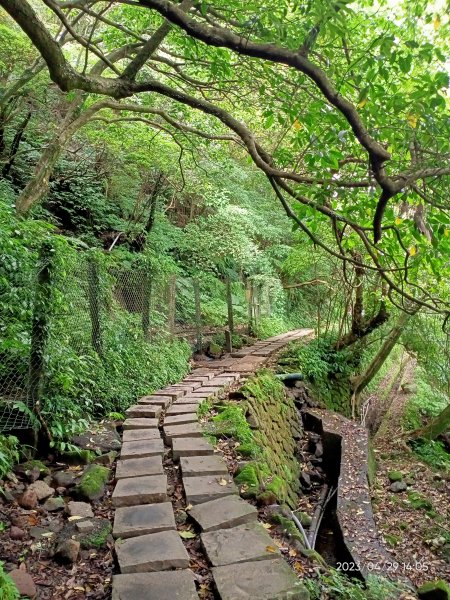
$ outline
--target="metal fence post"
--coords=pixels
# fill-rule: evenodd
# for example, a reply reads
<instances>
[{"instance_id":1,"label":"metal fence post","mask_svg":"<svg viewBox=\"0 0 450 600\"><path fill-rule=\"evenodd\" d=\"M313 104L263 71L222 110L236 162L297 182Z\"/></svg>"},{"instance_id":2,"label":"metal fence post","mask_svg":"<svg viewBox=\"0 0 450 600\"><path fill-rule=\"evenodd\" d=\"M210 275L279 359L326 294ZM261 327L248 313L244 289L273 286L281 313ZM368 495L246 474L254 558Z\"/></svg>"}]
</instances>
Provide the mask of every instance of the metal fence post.
<instances>
[{"instance_id":1,"label":"metal fence post","mask_svg":"<svg viewBox=\"0 0 450 600\"><path fill-rule=\"evenodd\" d=\"M151 338L150 327L150 314L151 304L152 286L152 282L151 278L147 272L143 276L142 290L143 294L142 303L142 326L143 332L145 339L149 340Z\"/></svg>"},{"instance_id":2,"label":"metal fence post","mask_svg":"<svg viewBox=\"0 0 450 600\"><path fill-rule=\"evenodd\" d=\"M54 250L52 245L48 240L42 244L40 249L36 287L33 311L28 379L27 405L38 411L42 390L45 371L45 351L49 337L49 328L51 305L51 292L53 269L53 256Z\"/></svg>"},{"instance_id":3,"label":"metal fence post","mask_svg":"<svg viewBox=\"0 0 450 600\"><path fill-rule=\"evenodd\" d=\"M176 275L171 275L169 279L168 286L168 301L167 305L168 313L167 315L168 319L168 328L170 333L174 336L175 330L176 304Z\"/></svg>"},{"instance_id":4,"label":"metal fence post","mask_svg":"<svg viewBox=\"0 0 450 600\"><path fill-rule=\"evenodd\" d=\"M92 254L88 258L87 270L88 286L88 294L89 310L91 322L91 338L92 346L99 356L103 357L102 337L101 326L99 292L99 274L98 263L96 259Z\"/></svg>"},{"instance_id":5,"label":"metal fence post","mask_svg":"<svg viewBox=\"0 0 450 600\"><path fill-rule=\"evenodd\" d=\"M232 337L234 333L234 326L233 303L232 296L231 281L229 277L226 277L226 298L227 302L228 322L228 331L225 332L225 341L227 350L230 354L233 350L232 343Z\"/></svg>"},{"instance_id":6,"label":"metal fence post","mask_svg":"<svg viewBox=\"0 0 450 600\"><path fill-rule=\"evenodd\" d=\"M196 331L197 345L197 349L199 353L203 353L202 328L201 309L200 290L200 286L198 278L194 278L193 281L195 308Z\"/></svg>"}]
</instances>

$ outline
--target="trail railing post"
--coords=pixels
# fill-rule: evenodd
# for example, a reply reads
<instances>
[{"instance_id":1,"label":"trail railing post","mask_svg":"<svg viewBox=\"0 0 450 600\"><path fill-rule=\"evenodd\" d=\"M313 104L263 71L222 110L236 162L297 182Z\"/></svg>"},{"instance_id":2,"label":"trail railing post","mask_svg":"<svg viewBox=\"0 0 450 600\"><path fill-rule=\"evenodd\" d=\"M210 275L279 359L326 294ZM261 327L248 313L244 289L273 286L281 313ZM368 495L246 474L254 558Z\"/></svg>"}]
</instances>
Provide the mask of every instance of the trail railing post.
<instances>
[{"instance_id":1,"label":"trail railing post","mask_svg":"<svg viewBox=\"0 0 450 600\"><path fill-rule=\"evenodd\" d=\"M197 348L198 352L202 354L203 352L202 327L201 309L200 288L199 280L196 277L193 282L195 309L196 333L196 340Z\"/></svg>"},{"instance_id":2,"label":"trail railing post","mask_svg":"<svg viewBox=\"0 0 450 600\"><path fill-rule=\"evenodd\" d=\"M231 353L233 349L232 346L232 337L234 333L234 325L233 304L232 295L231 282L230 278L226 278L226 298L227 302L228 322L228 329L225 333L225 339L227 352Z\"/></svg>"},{"instance_id":3,"label":"trail railing post","mask_svg":"<svg viewBox=\"0 0 450 600\"><path fill-rule=\"evenodd\" d=\"M168 282L168 294L167 311L168 325L168 329L171 335L175 334L176 293L176 275L171 275Z\"/></svg>"},{"instance_id":4,"label":"trail railing post","mask_svg":"<svg viewBox=\"0 0 450 600\"><path fill-rule=\"evenodd\" d=\"M31 337L29 371L28 372L28 382L27 405L39 414L39 409L45 372L45 352L49 337L49 328L51 305L51 292L53 269L53 257L54 249L50 242L44 242L41 247L40 251L33 312Z\"/></svg>"},{"instance_id":5,"label":"trail railing post","mask_svg":"<svg viewBox=\"0 0 450 600\"><path fill-rule=\"evenodd\" d=\"M143 274L142 292L143 290L142 305L142 327L145 340L150 340L151 336L150 327L150 314L151 306L152 284L152 280L149 274L147 272Z\"/></svg>"},{"instance_id":6,"label":"trail railing post","mask_svg":"<svg viewBox=\"0 0 450 600\"><path fill-rule=\"evenodd\" d=\"M100 311L100 306L99 291L100 287L99 278L99 269L97 259L92 255L88 256L87 268L88 290L88 295L89 311L91 322L91 342L93 348L102 359L103 357L103 350Z\"/></svg>"}]
</instances>

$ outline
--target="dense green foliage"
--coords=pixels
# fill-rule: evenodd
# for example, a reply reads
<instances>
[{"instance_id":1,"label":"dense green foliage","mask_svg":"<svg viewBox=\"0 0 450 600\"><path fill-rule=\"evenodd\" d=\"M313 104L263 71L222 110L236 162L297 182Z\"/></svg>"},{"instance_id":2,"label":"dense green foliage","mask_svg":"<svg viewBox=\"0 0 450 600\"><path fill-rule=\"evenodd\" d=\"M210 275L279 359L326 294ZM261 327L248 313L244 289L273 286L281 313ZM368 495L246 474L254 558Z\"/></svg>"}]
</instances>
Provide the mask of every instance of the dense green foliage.
<instances>
[{"instance_id":1,"label":"dense green foliage","mask_svg":"<svg viewBox=\"0 0 450 600\"><path fill-rule=\"evenodd\" d=\"M309 579L305 583L307 588L311 595L311 600L321 600L326 597L332 600L384 600L388 598L397 598L403 592L408 590L399 583L395 583L383 577L372 575L368 577L366 584L354 579L351 580L339 571L332 569L326 574L322 574L318 581Z\"/></svg>"},{"instance_id":2,"label":"dense green foliage","mask_svg":"<svg viewBox=\"0 0 450 600\"><path fill-rule=\"evenodd\" d=\"M6 474L10 472L13 466L18 462L20 454L19 455L18 439L14 436L6 436L0 435L0 479L2 479Z\"/></svg>"},{"instance_id":3,"label":"dense green foliage","mask_svg":"<svg viewBox=\"0 0 450 600\"><path fill-rule=\"evenodd\" d=\"M11 578L4 572L3 568L3 564L4 563L0 562L0 600L17 600L20 598L20 594Z\"/></svg>"}]
</instances>

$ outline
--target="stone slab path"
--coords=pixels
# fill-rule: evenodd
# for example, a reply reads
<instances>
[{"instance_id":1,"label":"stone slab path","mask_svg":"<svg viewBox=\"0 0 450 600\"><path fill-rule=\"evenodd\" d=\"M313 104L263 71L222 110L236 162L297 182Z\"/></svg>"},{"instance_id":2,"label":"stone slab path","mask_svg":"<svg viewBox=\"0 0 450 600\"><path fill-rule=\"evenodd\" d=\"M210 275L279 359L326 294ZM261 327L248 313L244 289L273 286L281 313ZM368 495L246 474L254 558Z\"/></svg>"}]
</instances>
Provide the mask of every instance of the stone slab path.
<instances>
[{"instance_id":1,"label":"stone slab path","mask_svg":"<svg viewBox=\"0 0 450 600\"><path fill-rule=\"evenodd\" d=\"M276 336L242 349L219 361L214 361L194 370L181 382L144 397L127 410L124 424L123 443L116 471L116 485L111 499L116 510L113 531L116 555L120 573L113 578L112 600L198 600L194 574L190 568L190 557L177 530L162 455L170 453L173 461L178 463L190 516L201 530L201 544L211 567L218 599L224 600L308 600L308 592L288 565L272 547L270 536L258 521L256 509L240 497L222 457L214 453L214 448L203 435L197 416L198 405L203 401L223 395L230 386L244 380L289 342L301 339L314 333L309 329L301 329Z\"/></svg>"}]
</instances>

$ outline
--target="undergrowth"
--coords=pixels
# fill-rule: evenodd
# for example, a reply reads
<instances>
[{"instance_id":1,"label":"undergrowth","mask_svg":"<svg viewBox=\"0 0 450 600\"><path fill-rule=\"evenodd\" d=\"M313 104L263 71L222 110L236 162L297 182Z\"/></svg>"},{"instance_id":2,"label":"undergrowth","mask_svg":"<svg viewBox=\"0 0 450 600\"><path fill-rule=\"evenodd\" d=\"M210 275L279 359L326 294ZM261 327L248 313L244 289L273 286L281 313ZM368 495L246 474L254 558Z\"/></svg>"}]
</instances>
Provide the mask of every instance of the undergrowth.
<instances>
[{"instance_id":1,"label":"undergrowth","mask_svg":"<svg viewBox=\"0 0 450 600\"><path fill-rule=\"evenodd\" d=\"M335 569L331 569L328 573L320 575L319 580L305 579L304 582L310 594L310 600L385 600L398 598L402 591L406 591L405 587L379 576L369 575L365 584L358 580L354 579L350 579Z\"/></svg>"},{"instance_id":2,"label":"undergrowth","mask_svg":"<svg viewBox=\"0 0 450 600\"><path fill-rule=\"evenodd\" d=\"M16 600L20 598L20 594L15 585L13 581L9 576L3 569L3 564L0 560L0 600Z\"/></svg>"},{"instance_id":3,"label":"undergrowth","mask_svg":"<svg viewBox=\"0 0 450 600\"><path fill-rule=\"evenodd\" d=\"M18 445L18 439L14 436L6 436L0 435L0 479L2 479L7 473L11 471L12 467L19 461L20 457Z\"/></svg>"}]
</instances>

